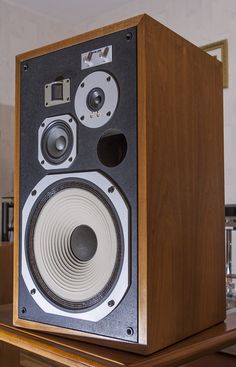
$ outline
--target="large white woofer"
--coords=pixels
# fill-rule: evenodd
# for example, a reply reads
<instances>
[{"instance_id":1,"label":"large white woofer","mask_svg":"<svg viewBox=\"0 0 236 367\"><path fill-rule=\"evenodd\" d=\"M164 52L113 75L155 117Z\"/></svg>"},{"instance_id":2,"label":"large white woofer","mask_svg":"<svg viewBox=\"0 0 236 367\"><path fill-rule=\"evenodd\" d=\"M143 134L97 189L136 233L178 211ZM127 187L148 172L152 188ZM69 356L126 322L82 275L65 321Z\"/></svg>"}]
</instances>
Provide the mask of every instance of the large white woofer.
<instances>
[{"instance_id":1,"label":"large white woofer","mask_svg":"<svg viewBox=\"0 0 236 367\"><path fill-rule=\"evenodd\" d=\"M50 175L45 177L34 187L23 208L22 227L22 274L29 292L41 309L47 312L86 320L97 321L109 314L119 303L127 290L129 282L128 269L129 245L129 230L128 226L129 210L122 196L112 182L98 172L85 172L79 173Z\"/></svg>"}]
</instances>

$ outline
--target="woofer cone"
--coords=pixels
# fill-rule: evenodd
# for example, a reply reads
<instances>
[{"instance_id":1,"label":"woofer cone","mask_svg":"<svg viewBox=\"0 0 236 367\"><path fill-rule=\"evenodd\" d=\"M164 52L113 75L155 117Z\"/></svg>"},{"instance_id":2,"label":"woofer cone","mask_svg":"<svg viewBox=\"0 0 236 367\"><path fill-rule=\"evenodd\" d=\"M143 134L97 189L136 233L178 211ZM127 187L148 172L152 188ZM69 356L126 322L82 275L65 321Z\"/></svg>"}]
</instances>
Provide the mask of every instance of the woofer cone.
<instances>
[{"instance_id":1,"label":"woofer cone","mask_svg":"<svg viewBox=\"0 0 236 367\"><path fill-rule=\"evenodd\" d=\"M113 290L117 282L122 267L124 254L124 240L120 220L113 205L105 194L93 184L81 179L68 179L59 181L51 186L39 196L32 210L27 224L26 255L30 270L35 281L43 294L47 297L49 301L64 309L77 312L92 308L103 302ZM89 241L88 251L84 252L83 245L84 241Z\"/></svg>"},{"instance_id":2,"label":"woofer cone","mask_svg":"<svg viewBox=\"0 0 236 367\"><path fill-rule=\"evenodd\" d=\"M43 156L47 162L55 165L63 163L67 159L68 159L71 153L73 146L73 134L70 128L67 123L61 120L56 120L51 123L44 131L41 139L41 149Z\"/></svg>"}]
</instances>

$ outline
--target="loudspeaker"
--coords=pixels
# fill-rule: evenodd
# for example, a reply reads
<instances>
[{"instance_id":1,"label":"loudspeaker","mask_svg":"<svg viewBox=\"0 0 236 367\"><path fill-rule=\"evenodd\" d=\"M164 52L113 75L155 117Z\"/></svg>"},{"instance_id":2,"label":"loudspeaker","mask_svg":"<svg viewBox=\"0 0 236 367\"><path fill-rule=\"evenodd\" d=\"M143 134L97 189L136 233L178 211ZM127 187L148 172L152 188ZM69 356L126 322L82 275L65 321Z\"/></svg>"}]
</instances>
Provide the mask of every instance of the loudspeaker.
<instances>
[{"instance_id":1,"label":"loudspeaker","mask_svg":"<svg viewBox=\"0 0 236 367\"><path fill-rule=\"evenodd\" d=\"M144 354L156 351L224 320L225 312L223 125L222 114L222 68L219 62L148 16L143 15L17 56L16 61L16 119L15 184L14 323L17 326L66 335L73 338Z\"/></svg>"}]
</instances>

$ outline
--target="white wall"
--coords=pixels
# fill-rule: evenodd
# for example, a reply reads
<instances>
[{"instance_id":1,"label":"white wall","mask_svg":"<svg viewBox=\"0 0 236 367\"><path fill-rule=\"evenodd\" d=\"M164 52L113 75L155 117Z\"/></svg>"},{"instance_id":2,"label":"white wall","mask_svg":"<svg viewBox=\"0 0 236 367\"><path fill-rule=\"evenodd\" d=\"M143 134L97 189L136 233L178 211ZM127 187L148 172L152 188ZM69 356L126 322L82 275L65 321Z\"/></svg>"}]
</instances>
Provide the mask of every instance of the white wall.
<instances>
[{"instance_id":1,"label":"white wall","mask_svg":"<svg viewBox=\"0 0 236 367\"><path fill-rule=\"evenodd\" d=\"M75 31L72 27L68 26L68 22L63 23L51 18L25 9L14 5L7 1L0 0L0 81L1 85L0 92L0 103L8 105L14 105L14 92L15 56L18 54L41 46L73 35Z\"/></svg>"},{"instance_id":2,"label":"white wall","mask_svg":"<svg viewBox=\"0 0 236 367\"><path fill-rule=\"evenodd\" d=\"M74 33L74 29L62 24L58 21L24 9L7 2L0 0L0 197L13 195L13 179L14 161L13 157L14 147L14 106L15 90L14 86L15 82L15 56L20 53L60 39L69 37ZM1 226L1 207L0 209L0 228Z\"/></svg>"},{"instance_id":3,"label":"white wall","mask_svg":"<svg viewBox=\"0 0 236 367\"><path fill-rule=\"evenodd\" d=\"M45 44L53 42L71 36L76 31L71 27L67 26L67 23L63 23L49 17L34 13L19 6L16 6L7 1L0 0L0 79L1 83L0 94L0 103L8 105L14 105L14 86L15 64L15 56L20 53L39 47Z\"/></svg>"},{"instance_id":4,"label":"white wall","mask_svg":"<svg viewBox=\"0 0 236 367\"><path fill-rule=\"evenodd\" d=\"M13 106L14 102L14 57L18 53L58 40L132 16L145 12L152 16L198 46L226 38L229 42L229 88L224 90L225 140L225 203L236 203L236 0L129 0L126 5L116 5L112 11L102 11L94 17L83 19L83 8L78 13L78 21L75 25L60 22L55 19L25 10L19 6L11 5L10 0L6 1L0 0L0 103ZM0 129L2 123L11 123L0 120ZM57 0L64 3L66 7L66 0ZM7 185L13 181L7 179ZM1 171L1 160L0 156L0 173ZM11 161L9 164L12 168Z\"/></svg>"},{"instance_id":5,"label":"white wall","mask_svg":"<svg viewBox=\"0 0 236 367\"><path fill-rule=\"evenodd\" d=\"M0 0L0 183L0 196L12 195L13 189L13 137L14 123L15 65L15 56L19 53L26 51L57 40L71 36L75 31L74 29L62 24L58 21L24 9L7 2Z\"/></svg>"},{"instance_id":6,"label":"white wall","mask_svg":"<svg viewBox=\"0 0 236 367\"><path fill-rule=\"evenodd\" d=\"M155 18L191 42L199 46L227 38L229 43L229 88L224 90L224 101L225 151L225 203L236 203L236 0L136 0L132 0L126 5L107 13L105 12L98 14L96 18L87 19L87 23L80 23L79 27L75 26L75 31L77 33L102 26L131 16L143 13L147 13Z\"/></svg>"}]
</instances>

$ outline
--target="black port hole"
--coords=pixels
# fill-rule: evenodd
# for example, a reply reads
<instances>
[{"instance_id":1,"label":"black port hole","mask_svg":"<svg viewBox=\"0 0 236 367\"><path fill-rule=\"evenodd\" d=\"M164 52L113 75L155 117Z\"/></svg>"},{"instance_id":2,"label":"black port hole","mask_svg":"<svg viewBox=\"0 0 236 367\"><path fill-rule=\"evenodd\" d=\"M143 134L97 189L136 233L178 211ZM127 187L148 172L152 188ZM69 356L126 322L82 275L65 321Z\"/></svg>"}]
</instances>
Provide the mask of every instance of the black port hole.
<instances>
[{"instance_id":1,"label":"black port hole","mask_svg":"<svg viewBox=\"0 0 236 367\"><path fill-rule=\"evenodd\" d=\"M97 151L98 157L102 164L108 167L114 167L120 164L124 159L126 155L127 151L127 141L125 136L120 130L116 129L108 129L100 138L97 145Z\"/></svg>"}]
</instances>

